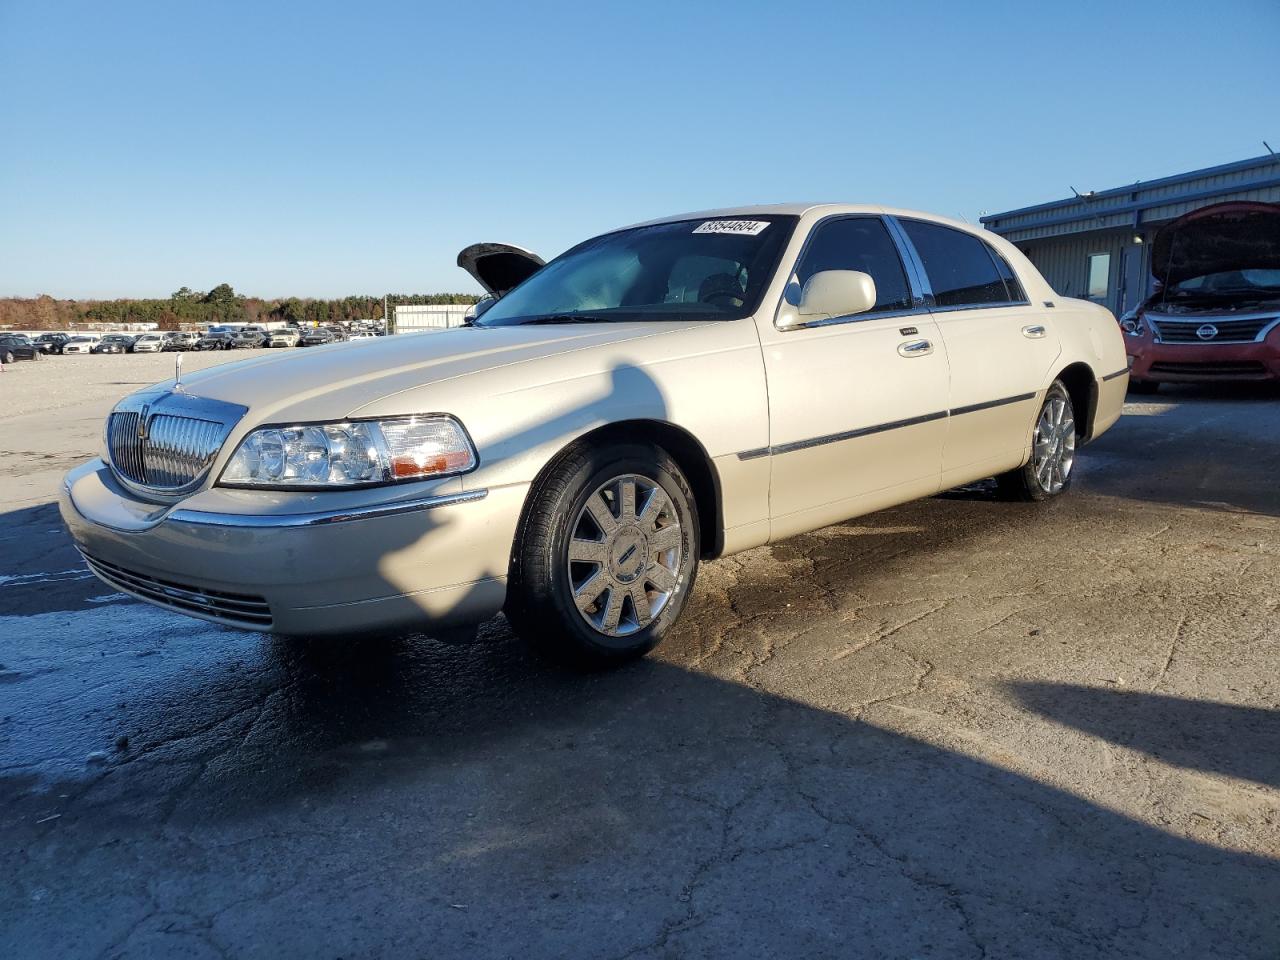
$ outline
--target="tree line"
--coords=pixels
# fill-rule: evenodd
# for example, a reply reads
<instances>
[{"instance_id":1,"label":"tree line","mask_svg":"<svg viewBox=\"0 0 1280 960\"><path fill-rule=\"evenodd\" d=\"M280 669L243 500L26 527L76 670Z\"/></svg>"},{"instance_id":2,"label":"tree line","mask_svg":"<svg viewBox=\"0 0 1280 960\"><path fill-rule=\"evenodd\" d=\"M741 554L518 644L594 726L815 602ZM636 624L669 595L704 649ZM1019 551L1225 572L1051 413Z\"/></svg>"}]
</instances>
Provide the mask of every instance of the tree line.
<instances>
[{"instance_id":1,"label":"tree line","mask_svg":"<svg viewBox=\"0 0 1280 960\"><path fill-rule=\"evenodd\" d=\"M223 283L206 292L194 291L184 286L166 299L61 300L45 295L34 298L0 298L0 327L43 330L68 329L75 324L97 322L109 324L154 323L162 330L179 329L184 325L284 321L324 324L382 318L383 296L351 296L338 299L298 298L265 299L237 294L229 284ZM417 304L472 304L478 299L472 294L439 293L435 294L387 294L388 309L393 312L396 305Z\"/></svg>"}]
</instances>

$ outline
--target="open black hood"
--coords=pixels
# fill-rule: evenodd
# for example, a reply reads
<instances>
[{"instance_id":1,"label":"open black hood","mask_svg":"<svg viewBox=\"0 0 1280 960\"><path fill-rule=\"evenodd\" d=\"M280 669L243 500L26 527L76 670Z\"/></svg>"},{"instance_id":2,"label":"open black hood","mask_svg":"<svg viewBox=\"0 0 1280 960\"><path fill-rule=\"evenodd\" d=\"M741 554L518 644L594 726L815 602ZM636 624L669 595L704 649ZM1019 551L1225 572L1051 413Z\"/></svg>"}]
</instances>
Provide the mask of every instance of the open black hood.
<instances>
[{"instance_id":1,"label":"open black hood","mask_svg":"<svg viewBox=\"0 0 1280 960\"><path fill-rule=\"evenodd\" d=\"M1200 276L1236 270L1253 269L1280 269L1280 204L1241 201L1215 204L1192 211L1160 228L1153 241L1151 265L1154 278L1167 286Z\"/></svg>"},{"instance_id":2,"label":"open black hood","mask_svg":"<svg viewBox=\"0 0 1280 960\"><path fill-rule=\"evenodd\" d=\"M516 246L498 243L477 243L465 248L458 254L457 264L473 276L492 297L499 298L544 266L546 262L534 253Z\"/></svg>"}]
</instances>

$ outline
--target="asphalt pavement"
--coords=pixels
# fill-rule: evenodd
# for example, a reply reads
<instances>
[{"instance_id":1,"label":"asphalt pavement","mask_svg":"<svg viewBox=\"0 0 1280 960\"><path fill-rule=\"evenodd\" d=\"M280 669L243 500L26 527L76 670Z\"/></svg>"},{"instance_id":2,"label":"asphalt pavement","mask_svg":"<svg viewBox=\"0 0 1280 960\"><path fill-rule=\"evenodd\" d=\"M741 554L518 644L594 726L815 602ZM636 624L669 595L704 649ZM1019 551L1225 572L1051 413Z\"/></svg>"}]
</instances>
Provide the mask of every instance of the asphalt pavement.
<instances>
[{"instance_id":1,"label":"asphalt pavement","mask_svg":"<svg viewBox=\"0 0 1280 960\"><path fill-rule=\"evenodd\" d=\"M577 957L1278 957L1280 949L1280 398L1272 391L1179 389L1130 405L1117 427L1083 451L1073 492L1049 505L1003 504L984 483L707 565L680 629L649 659L608 674L574 674L536 658L496 618L469 644L418 636L304 643L227 630L149 607L113 592L83 570L51 502L61 470L94 450L110 392L71 409L50 433L46 412L0 417L0 779L0 957Z\"/></svg>"}]
</instances>

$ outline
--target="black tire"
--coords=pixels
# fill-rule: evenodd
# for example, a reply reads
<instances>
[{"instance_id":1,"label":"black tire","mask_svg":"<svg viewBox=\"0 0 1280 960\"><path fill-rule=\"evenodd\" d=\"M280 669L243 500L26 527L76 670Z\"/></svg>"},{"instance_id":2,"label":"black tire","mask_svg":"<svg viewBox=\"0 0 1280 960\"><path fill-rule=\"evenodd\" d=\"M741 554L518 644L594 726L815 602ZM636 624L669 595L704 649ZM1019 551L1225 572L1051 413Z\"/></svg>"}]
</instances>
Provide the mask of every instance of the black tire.
<instances>
[{"instance_id":1,"label":"black tire","mask_svg":"<svg viewBox=\"0 0 1280 960\"><path fill-rule=\"evenodd\" d=\"M1130 379L1128 386L1128 393L1143 395L1148 395L1158 393L1161 384L1157 381L1139 380Z\"/></svg>"},{"instance_id":2,"label":"black tire","mask_svg":"<svg viewBox=\"0 0 1280 960\"><path fill-rule=\"evenodd\" d=\"M6 351L4 354L2 359L4 364L11 364L15 362L15 356L12 351Z\"/></svg>"},{"instance_id":3,"label":"black tire","mask_svg":"<svg viewBox=\"0 0 1280 960\"><path fill-rule=\"evenodd\" d=\"M656 646L681 614L696 579L700 546L697 504L688 482L672 457L659 447L644 443L610 443L602 446L578 446L566 453L532 489L512 555L506 614L520 636L558 660L582 667L612 666L644 655ZM646 558L639 574L631 572L632 583L663 604L645 627L632 597L622 592L618 610L630 609L631 632L623 636L612 635L589 623L591 608L581 612L574 601L575 575L581 590L583 564L569 560L570 541L578 531L588 501L614 480L631 476L661 492L668 498L663 514L680 525L677 539L681 552L670 575L675 583L663 594L645 575L655 561ZM628 515L615 498L610 510L624 519L643 512L638 501L634 510ZM618 564L629 563L634 546L617 557ZM608 614L596 601L594 612L605 623ZM596 565L603 575L612 559ZM647 546L641 557L649 557Z\"/></svg>"},{"instance_id":4,"label":"black tire","mask_svg":"<svg viewBox=\"0 0 1280 960\"><path fill-rule=\"evenodd\" d=\"M1032 502L1044 501L1061 495L1069 490L1074 474L1074 465L1079 428L1068 391L1060 380L1055 380L1046 392L1045 398L1037 412L1030 450L1027 461L1024 465L997 477L998 489L1004 498ZM1047 409L1052 419L1058 403L1064 403L1062 424L1070 420L1070 438L1065 445L1069 446L1070 458L1059 486L1050 470L1050 481L1047 485L1042 479L1042 461L1037 461L1037 445L1040 440L1040 429ZM1050 446L1055 451L1062 448Z\"/></svg>"}]
</instances>

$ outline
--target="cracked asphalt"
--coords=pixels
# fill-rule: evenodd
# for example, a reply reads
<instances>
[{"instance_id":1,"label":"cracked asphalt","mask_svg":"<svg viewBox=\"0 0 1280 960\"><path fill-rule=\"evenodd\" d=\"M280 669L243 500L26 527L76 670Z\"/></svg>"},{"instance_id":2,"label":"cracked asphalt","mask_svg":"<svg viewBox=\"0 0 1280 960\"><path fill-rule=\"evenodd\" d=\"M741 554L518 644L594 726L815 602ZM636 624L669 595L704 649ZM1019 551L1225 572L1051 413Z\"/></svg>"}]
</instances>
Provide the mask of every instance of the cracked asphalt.
<instances>
[{"instance_id":1,"label":"cracked asphalt","mask_svg":"<svg viewBox=\"0 0 1280 960\"><path fill-rule=\"evenodd\" d=\"M1127 407L1127 417L1083 453L1074 491L1050 505L1001 504L983 483L705 566L682 628L650 659L609 674L575 675L532 657L497 618L471 643L447 644L424 636L304 644L217 628L117 596L81 569L51 503L64 462L93 452L110 391L59 412L0 416L5 511L0 536L0 956L9 957L852 957L1277 957L1280 953L1280 405L1274 392L1181 389Z\"/></svg>"}]
</instances>

